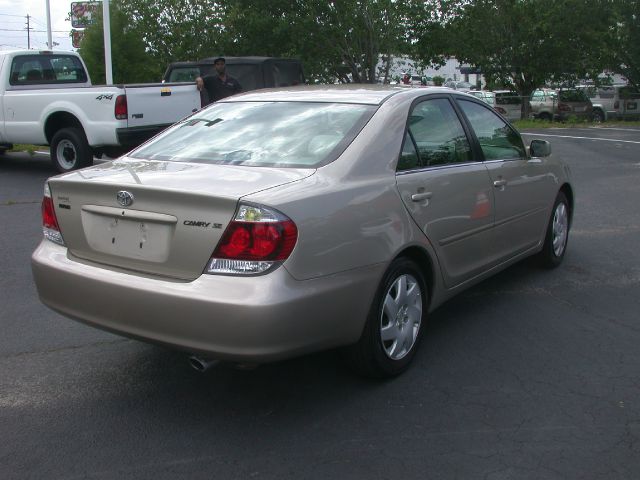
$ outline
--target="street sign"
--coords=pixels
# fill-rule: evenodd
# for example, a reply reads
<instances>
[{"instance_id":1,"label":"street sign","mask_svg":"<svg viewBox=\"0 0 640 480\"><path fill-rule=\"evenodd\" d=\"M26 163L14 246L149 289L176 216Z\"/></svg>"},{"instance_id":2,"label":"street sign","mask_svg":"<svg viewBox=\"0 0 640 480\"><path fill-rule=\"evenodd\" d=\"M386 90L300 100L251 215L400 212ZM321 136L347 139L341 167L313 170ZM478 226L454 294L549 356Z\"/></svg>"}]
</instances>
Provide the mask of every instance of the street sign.
<instances>
[{"instance_id":1,"label":"street sign","mask_svg":"<svg viewBox=\"0 0 640 480\"><path fill-rule=\"evenodd\" d=\"M96 14L102 7L102 1L91 1L89 2L71 2L71 20L73 28L83 28L96 23Z\"/></svg>"}]
</instances>

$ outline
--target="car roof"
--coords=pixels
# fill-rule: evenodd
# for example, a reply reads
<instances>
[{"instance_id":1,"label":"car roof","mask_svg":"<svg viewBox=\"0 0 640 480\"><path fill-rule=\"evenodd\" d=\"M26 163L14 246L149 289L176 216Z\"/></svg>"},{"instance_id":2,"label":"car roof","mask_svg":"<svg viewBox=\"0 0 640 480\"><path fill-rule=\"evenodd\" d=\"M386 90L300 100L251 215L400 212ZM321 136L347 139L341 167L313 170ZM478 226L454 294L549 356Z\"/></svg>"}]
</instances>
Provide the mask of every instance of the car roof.
<instances>
[{"instance_id":1,"label":"car roof","mask_svg":"<svg viewBox=\"0 0 640 480\"><path fill-rule=\"evenodd\" d=\"M450 94L455 92L447 88L438 87L406 88L398 86L386 86L371 84L348 84L342 85L297 86L286 88L256 90L226 98L221 101L228 102L255 101L288 101L311 102L344 103L359 104L380 105L391 97L400 96L412 98L431 93L445 93Z\"/></svg>"}]
</instances>

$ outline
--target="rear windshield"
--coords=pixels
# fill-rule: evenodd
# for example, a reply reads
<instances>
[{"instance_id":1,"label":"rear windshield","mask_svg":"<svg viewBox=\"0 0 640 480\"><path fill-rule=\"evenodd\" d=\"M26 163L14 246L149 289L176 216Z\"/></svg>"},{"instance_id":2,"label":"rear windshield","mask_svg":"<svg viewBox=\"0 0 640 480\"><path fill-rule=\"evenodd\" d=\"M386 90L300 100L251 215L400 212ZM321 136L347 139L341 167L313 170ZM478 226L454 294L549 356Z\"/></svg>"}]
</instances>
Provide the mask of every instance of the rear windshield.
<instances>
[{"instance_id":1,"label":"rear windshield","mask_svg":"<svg viewBox=\"0 0 640 480\"><path fill-rule=\"evenodd\" d=\"M288 102L229 102L214 104L168 129L155 139L133 151L129 156L133 158L218 164L307 168L315 168L335 160L352 141L376 110L376 106L351 104Z\"/></svg>"},{"instance_id":2,"label":"rear windshield","mask_svg":"<svg viewBox=\"0 0 640 480\"><path fill-rule=\"evenodd\" d=\"M87 83L87 78L84 67L77 57L69 55L21 55L14 57L11 67L10 84L14 85L66 84L71 83Z\"/></svg>"}]
</instances>

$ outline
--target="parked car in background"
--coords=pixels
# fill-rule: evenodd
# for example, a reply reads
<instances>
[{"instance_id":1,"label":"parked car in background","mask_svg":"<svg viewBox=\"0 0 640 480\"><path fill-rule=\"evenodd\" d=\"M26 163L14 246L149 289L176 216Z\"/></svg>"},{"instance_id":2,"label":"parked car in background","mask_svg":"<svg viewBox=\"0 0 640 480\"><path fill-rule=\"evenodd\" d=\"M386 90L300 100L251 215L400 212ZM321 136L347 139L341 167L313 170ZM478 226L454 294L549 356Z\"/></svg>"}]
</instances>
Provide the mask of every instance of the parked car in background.
<instances>
[{"instance_id":1,"label":"parked car in background","mask_svg":"<svg viewBox=\"0 0 640 480\"><path fill-rule=\"evenodd\" d=\"M530 107L531 115L535 118L543 120L566 120L570 117L574 117L585 120L591 120L593 108L592 104L584 90L574 88L554 90L556 89L545 89L534 90L530 98Z\"/></svg>"},{"instance_id":2,"label":"parked car in background","mask_svg":"<svg viewBox=\"0 0 640 480\"><path fill-rule=\"evenodd\" d=\"M51 308L70 317L116 333L181 349L195 355L191 362L203 370L212 358L238 362L267 362L334 347L344 347L346 357L357 370L369 376L386 377L404 372L415 355L429 312L460 291L533 254L546 267L559 266L565 254L574 201L568 167L551 155L547 141L532 140L528 150L516 129L483 102L468 95L443 88L411 88L347 85L255 91L226 98L199 111L120 159L47 180L42 206L44 238L32 257L33 272L40 299Z\"/></svg>"},{"instance_id":3,"label":"parked car in background","mask_svg":"<svg viewBox=\"0 0 640 480\"><path fill-rule=\"evenodd\" d=\"M442 86L449 88L451 88L455 90L463 91L467 91L471 90L474 86L470 83L465 81L448 81Z\"/></svg>"},{"instance_id":4,"label":"parked car in background","mask_svg":"<svg viewBox=\"0 0 640 480\"><path fill-rule=\"evenodd\" d=\"M584 91L586 95L590 98L593 108L593 117L594 121L604 121L616 119L634 118L640 116L640 93L634 87L625 85L595 86L578 86L577 89Z\"/></svg>"}]
</instances>

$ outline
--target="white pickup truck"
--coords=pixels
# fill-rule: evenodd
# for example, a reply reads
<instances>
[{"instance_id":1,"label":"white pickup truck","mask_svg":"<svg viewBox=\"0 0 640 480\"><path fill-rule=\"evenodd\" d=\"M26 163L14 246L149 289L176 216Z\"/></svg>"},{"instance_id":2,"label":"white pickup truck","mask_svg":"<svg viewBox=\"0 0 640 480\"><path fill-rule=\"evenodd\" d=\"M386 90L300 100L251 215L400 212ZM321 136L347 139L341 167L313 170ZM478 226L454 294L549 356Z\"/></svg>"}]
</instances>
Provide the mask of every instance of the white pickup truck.
<instances>
[{"instance_id":1,"label":"white pickup truck","mask_svg":"<svg viewBox=\"0 0 640 480\"><path fill-rule=\"evenodd\" d=\"M200 95L194 84L175 84L167 83L132 85L92 86L86 67L80 56L75 52L22 50L18 51L0 51L0 155L14 144L50 145L51 159L58 171L63 172L91 165L94 157L104 153L110 157L117 156L136 146L168 126L200 109Z\"/></svg>"}]
</instances>

